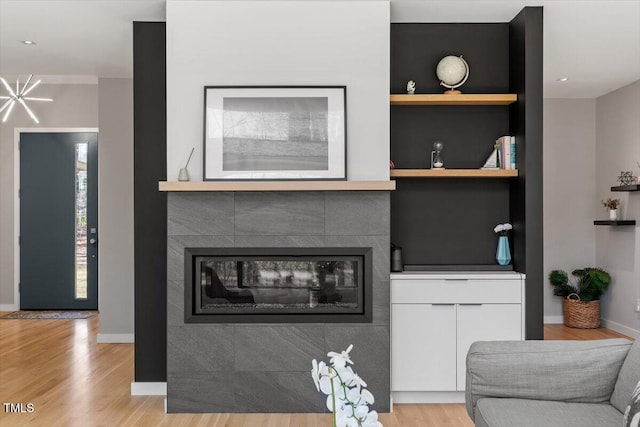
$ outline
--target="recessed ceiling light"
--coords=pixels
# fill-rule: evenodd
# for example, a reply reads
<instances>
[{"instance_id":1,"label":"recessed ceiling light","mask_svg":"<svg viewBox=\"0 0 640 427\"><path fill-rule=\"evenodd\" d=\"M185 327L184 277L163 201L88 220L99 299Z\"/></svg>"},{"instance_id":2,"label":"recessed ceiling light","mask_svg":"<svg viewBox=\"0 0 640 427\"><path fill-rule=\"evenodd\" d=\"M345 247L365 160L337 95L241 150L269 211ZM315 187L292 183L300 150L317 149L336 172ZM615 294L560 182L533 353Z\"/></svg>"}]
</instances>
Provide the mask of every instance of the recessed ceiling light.
<instances>
[{"instance_id":1,"label":"recessed ceiling light","mask_svg":"<svg viewBox=\"0 0 640 427\"><path fill-rule=\"evenodd\" d=\"M29 40L23 40L20 42L26 45L35 45L36 43L35 41Z\"/></svg>"},{"instance_id":2,"label":"recessed ceiling light","mask_svg":"<svg viewBox=\"0 0 640 427\"><path fill-rule=\"evenodd\" d=\"M569 78L567 77L561 77L563 78L558 78L557 81L561 82L565 82L569 80Z\"/></svg>"}]
</instances>

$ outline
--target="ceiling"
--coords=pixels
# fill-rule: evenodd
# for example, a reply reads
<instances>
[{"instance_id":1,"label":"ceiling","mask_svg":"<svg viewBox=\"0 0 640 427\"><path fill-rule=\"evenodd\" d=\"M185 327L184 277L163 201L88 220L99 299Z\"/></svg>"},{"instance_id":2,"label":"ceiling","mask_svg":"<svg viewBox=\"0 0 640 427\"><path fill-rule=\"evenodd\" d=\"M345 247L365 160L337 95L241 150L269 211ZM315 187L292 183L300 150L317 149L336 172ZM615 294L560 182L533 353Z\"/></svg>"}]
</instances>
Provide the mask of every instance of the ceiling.
<instances>
[{"instance_id":1,"label":"ceiling","mask_svg":"<svg viewBox=\"0 0 640 427\"><path fill-rule=\"evenodd\" d=\"M544 84L545 98L595 98L640 79L640 0L543 0L539 1L501 0L391 0L392 22L508 22L525 6L544 6ZM10 78L31 73L44 77L44 82L66 82L95 83L98 77L132 77L132 21L165 21L165 0L0 0L0 75ZM34 40L37 44L33 46L22 45L21 40ZM563 77L569 77L565 83L556 80Z\"/></svg>"}]
</instances>

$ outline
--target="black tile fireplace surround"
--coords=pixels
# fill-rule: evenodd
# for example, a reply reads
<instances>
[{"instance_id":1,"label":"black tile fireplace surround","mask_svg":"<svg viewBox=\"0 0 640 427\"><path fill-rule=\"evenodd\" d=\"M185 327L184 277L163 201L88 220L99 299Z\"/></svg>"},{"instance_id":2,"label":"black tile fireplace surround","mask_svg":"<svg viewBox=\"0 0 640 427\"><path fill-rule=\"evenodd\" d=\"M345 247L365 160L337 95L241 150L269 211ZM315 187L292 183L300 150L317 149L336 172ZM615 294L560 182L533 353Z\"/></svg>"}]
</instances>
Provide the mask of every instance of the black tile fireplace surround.
<instances>
[{"instance_id":1,"label":"black tile fireplace surround","mask_svg":"<svg viewBox=\"0 0 640 427\"><path fill-rule=\"evenodd\" d=\"M368 323L372 321L372 247L336 247L218 248L186 247L184 251L184 308L185 323Z\"/></svg>"}]
</instances>

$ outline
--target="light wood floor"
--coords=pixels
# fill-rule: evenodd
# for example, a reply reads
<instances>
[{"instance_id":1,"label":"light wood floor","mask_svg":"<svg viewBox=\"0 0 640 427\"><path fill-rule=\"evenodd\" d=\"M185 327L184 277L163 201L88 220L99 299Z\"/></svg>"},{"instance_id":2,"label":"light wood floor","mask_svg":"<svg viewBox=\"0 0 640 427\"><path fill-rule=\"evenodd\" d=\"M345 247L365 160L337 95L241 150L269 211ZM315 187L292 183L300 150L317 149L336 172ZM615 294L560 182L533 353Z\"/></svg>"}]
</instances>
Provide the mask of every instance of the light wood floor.
<instances>
[{"instance_id":1,"label":"light wood floor","mask_svg":"<svg viewBox=\"0 0 640 427\"><path fill-rule=\"evenodd\" d=\"M164 397L130 397L130 384L133 378L133 344L97 344L98 316L90 319L74 320L0 319L0 402L33 403L36 410L32 413L5 413L4 407L0 407L0 423L3 427L28 425L41 426L87 427L94 426L153 426L272 427L325 427L330 425L330 416L326 414L164 414ZM393 414L381 414L381 421L386 427L443 426L473 426L462 404L441 404L435 405L395 405ZM581 330L565 328L561 325L546 325L545 334L546 339L593 339L623 336L607 329Z\"/></svg>"}]
</instances>

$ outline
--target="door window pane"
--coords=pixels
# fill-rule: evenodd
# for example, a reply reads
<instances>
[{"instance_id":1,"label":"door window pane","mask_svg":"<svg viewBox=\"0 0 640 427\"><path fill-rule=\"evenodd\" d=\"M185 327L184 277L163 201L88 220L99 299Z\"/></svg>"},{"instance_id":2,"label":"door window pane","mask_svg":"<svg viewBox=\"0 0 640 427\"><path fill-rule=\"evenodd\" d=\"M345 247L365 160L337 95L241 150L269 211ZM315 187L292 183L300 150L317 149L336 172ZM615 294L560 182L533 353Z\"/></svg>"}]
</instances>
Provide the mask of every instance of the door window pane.
<instances>
[{"instance_id":1,"label":"door window pane","mask_svg":"<svg viewBox=\"0 0 640 427\"><path fill-rule=\"evenodd\" d=\"M77 143L76 148L75 189L75 299L87 299L87 247L88 243L87 234L87 157L88 143Z\"/></svg>"}]
</instances>

